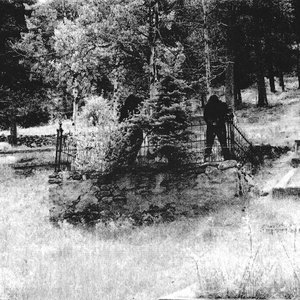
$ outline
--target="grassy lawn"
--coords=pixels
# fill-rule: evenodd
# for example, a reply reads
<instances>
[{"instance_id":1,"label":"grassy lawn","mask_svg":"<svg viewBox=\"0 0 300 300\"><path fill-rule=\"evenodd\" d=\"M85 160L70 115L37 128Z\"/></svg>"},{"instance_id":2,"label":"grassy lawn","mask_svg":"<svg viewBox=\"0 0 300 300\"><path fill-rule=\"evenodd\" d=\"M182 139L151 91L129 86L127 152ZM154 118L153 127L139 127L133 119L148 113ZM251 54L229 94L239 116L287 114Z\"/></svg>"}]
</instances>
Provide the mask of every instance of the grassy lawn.
<instances>
[{"instance_id":1,"label":"grassy lawn","mask_svg":"<svg viewBox=\"0 0 300 300\"><path fill-rule=\"evenodd\" d=\"M293 77L289 78L286 78L286 91L282 93L280 87L276 86L278 92L274 93L267 91L267 94L270 107L264 108L257 108L257 92L255 87L243 91L242 95L245 108L236 111L237 120L239 125L244 131L252 142L259 144L263 143L267 144L283 146L292 146L295 139L300 139L299 129L300 121L299 122L300 110L299 100L300 98L300 90L296 90L297 83Z\"/></svg>"},{"instance_id":2,"label":"grassy lawn","mask_svg":"<svg viewBox=\"0 0 300 300\"><path fill-rule=\"evenodd\" d=\"M113 223L107 228L100 226L93 232L88 232L73 228L67 224L63 224L61 229L55 228L48 222L47 189L47 172L38 172L31 177L20 177L16 175L9 169L1 168L0 203L1 216L0 223L0 253L1 257L0 266L0 298L6 299L154 299L163 293L187 285L196 279L193 264L186 251L190 244L195 242L190 236L191 230L196 224L186 221L170 224L137 229L133 229L128 225L124 224L120 227ZM183 235L187 237L182 240Z\"/></svg>"},{"instance_id":3,"label":"grassy lawn","mask_svg":"<svg viewBox=\"0 0 300 300\"><path fill-rule=\"evenodd\" d=\"M236 295L241 289L247 294L264 295L267 289L273 295L281 291L285 295L297 292L300 240L297 226L300 215L300 204L292 200L274 201L267 197L245 202L241 201L229 207L222 208L201 219L193 220L184 219L171 223L133 229L130 224L111 224L107 227L100 224L96 229L90 232L64 224L59 228L55 228L48 222L47 183L48 172L38 170L32 177L20 177L11 170L2 166L0 183L0 256L0 299L133 299L154 300L160 296L177 290L195 282L199 283L202 292L213 293L220 295ZM271 232L271 225L285 230ZM273 291L275 285L278 289Z\"/></svg>"}]
</instances>

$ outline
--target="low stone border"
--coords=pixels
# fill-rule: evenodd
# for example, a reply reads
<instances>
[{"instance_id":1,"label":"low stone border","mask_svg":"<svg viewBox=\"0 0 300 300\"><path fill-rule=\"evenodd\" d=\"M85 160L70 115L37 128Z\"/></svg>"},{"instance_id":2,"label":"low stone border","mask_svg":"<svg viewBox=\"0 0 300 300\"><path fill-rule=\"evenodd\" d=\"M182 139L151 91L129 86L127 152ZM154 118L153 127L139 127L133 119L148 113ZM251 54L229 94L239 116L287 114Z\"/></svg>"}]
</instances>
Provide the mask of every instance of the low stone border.
<instances>
[{"instance_id":1,"label":"low stone border","mask_svg":"<svg viewBox=\"0 0 300 300\"><path fill-rule=\"evenodd\" d=\"M48 152L53 151L57 148L53 147L42 147L44 148L39 148L21 149L11 148L8 150L6 150L0 151L0 155L16 154L21 153L26 153L43 152Z\"/></svg>"},{"instance_id":2,"label":"low stone border","mask_svg":"<svg viewBox=\"0 0 300 300\"><path fill-rule=\"evenodd\" d=\"M36 135L19 135L17 139L17 145L19 146L23 145L28 147L31 148L47 146L54 146L56 143L56 135L40 135L42 136ZM0 142L8 142L8 136L2 135L0 135Z\"/></svg>"}]
</instances>

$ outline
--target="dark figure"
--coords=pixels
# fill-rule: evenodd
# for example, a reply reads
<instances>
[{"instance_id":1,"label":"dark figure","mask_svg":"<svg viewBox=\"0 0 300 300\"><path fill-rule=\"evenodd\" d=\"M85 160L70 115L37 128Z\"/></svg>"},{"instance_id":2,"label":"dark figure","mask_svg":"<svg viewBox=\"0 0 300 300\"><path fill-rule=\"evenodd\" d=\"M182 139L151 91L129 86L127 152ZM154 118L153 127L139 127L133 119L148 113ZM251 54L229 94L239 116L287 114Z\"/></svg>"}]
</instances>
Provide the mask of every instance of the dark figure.
<instances>
[{"instance_id":1,"label":"dark figure","mask_svg":"<svg viewBox=\"0 0 300 300\"><path fill-rule=\"evenodd\" d=\"M134 114L139 112L139 105L141 105L143 99L136 96L131 94L131 95L127 97L123 105L121 106L120 111L119 121L120 123L129 118Z\"/></svg>"},{"instance_id":2,"label":"dark figure","mask_svg":"<svg viewBox=\"0 0 300 300\"><path fill-rule=\"evenodd\" d=\"M221 145L223 155L225 160L230 159L230 152L227 145L226 136L226 127L225 123L229 116L230 111L227 104L221 101L216 95L212 95L205 106L204 111L204 119L207 124L206 138L205 161L208 159L211 154L215 137L216 135Z\"/></svg>"},{"instance_id":3,"label":"dark figure","mask_svg":"<svg viewBox=\"0 0 300 300\"><path fill-rule=\"evenodd\" d=\"M125 129L125 134L127 138L122 148L124 151L124 156L126 156L128 165L132 165L135 161L142 144L143 140L143 130L135 124L130 124L133 126ZM139 106L142 102L142 99L134 95L129 95L120 109L120 113L119 120L120 123L132 117L132 115L139 112ZM125 153L128 152L130 153Z\"/></svg>"}]
</instances>

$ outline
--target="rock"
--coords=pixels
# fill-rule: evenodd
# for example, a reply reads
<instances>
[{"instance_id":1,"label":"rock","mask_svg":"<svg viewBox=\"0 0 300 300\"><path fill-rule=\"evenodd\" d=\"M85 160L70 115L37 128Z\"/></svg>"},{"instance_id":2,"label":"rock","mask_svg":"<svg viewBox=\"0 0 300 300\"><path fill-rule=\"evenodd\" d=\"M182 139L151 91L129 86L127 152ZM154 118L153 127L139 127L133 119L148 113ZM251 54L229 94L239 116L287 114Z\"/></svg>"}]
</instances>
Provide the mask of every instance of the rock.
<instances>
[{"instance_id":1,"label":"rock","mask_svg":"<svg viewBox=\"0 0 300 300\"><path fill-rule=\"evenodd\" d=\"M120 190L127 190L134 189L135 187L133 183L131 181L130 177L126 176L127 177L124 177L120 179L116 182L116 184Z\"/></svg>"},{"instance_id":2,"label":"rock","mask_svg":"<svg viewBox=\"0 0 300 300\"><path fill-rule=\"evenodd\" d=\"M48 183L51 184L58 184L62 183L62 179L58 178L49 178Z\"/></svg>"},{"instance_id":3,"label":"rock","mask_svg":"<svg viewBox=\"0 0 300 300\"><path fill-rule=\"evenodd\" d=\"M116 202L120 203L125 205L127 202L127 201L126 197L121 196L117 196L113 198L113 201Z\"/></svg>"},{"instance_id":4,"label":"rock","mask_svg":"<svg viewBox=\"0 0 300 300\"><path fill-rule=\"evenodd\" d=\"M205 174L209 175L213 175L211 176L219 174L220 172L217 167L213 166L207 166L205 172Z\"/></svg>"},{"instance_id":5,"label":"rock","mask_svg":"<svg viewBox=\"0 0 300 300\"><path fill-rule=\"evenodd\" d=\"M109 191L101 191L97 194L101 197L107 197L112 195L113 194Z\"/></svg>"},{"instance_id":6,"label":"rock","mask_svg":"<svg viewBox=\"0 0 300 300\"><path fill-rule=\"evenodd\" d=\"M297 168L299 167L300 163L300 158L292 158L291 163L292 167Z\"/></svg>"},{"instance_id":7,"label":"rock","mask_svg":"<svg viewBox=\"0 0 300 300\"><path fill-rule=\"evenodd\" d=\"M200 189L204 187L204 186L208 186L209 185L209 181L208 176L202 173L197 176L196 183L194 187L194 189Z\"/></svg>"},{"instance_id":8,"label":"rock","mask_svg":"<svg viewBox=\"0 0 300 300\"><path fill-rule=\"evenodd\" d=\"M263 191L260 196L263 197L265 197L269 195L269 192L267 191Z\"/></svg>"},{"instance_id":9,"label":"rock","mask_svg":"<svg viewBox=\"0 0 300 300\"><path fill-rule=\"evenodd\" d=\"M237 167L237 161L233 160L227 160L225 161L224 161L220 163L218 168L220 169L218 170L225 170L231 168Z\"/></svg>"},{"instance_id":10,"label":"rock","mask_svg":"<svg viewBox=\"0 0 300 300\"><path fill-rule=\"evenodd\" d=\"M15 156L9 155L5 155L7 156L1 156L0 159L0 164L8 164L6 165L15 164L17 162L17 158Z\"/></svg>"},{"instance_id":11,"label":"rock","mask_svg":"<svg viewBox=\"0 0 300 300\"><path fill-rule=\"evenodd\" d=\"M11 149L12 148L10 144L6 142L0 142L0 151L6 151Z\"/></svg>"},{"instance_id":12,"label":"rock","mask_svg":"<svg viewBox=\"0 0 300 300\"><path fill-rule=\"evenodd\" d=\"M98 201L98 200L95 195L91 194L87 192L86 194L80 196L80 199L78 203L75 208L74 212L76 213L81 212L79 213L84 213L89 207L97 205Z\"/></svg>"},{"instance_id":13,"label":"rock","mask_svg":"<svg viewBox=\"0 0 300 300\"><path fill-rule=\"evenodd\" d=\"M156 175L156 181L154 189L153 188L151 192L154 194L158 194L162 193L166 191L166 187L162 185L163 182L165 178L164 179L164 174L160 174Z\"/></svg>"},{"instance_id":14,"label":"rock","mask_svg":"<svg viewBox=\"0 0 300 300\"><path fill-rule=\"evenodd\" d=\"M205 173L206 173L209 179L212 183L221 183L222 181L222 171L215 167L208 166Z\"/></svg>"},{"instance_id":15,"label":"rock","mask_svg":"<svg viewBox=\"0 0 300 300\"><path fill-rule=\"evenodd\" d=\"M115 199L112 197L103 197L101 200L103 202L110 203Z\"/></svg>"}]
</instances>

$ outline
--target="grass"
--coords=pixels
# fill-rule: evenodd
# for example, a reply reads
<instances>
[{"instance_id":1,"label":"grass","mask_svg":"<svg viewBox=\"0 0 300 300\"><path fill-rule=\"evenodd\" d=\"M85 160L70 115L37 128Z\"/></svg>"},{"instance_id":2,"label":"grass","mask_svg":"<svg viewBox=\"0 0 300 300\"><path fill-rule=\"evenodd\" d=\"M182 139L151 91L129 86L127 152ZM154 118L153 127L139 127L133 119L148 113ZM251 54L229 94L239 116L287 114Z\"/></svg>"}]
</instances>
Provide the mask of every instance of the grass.
<instances>
[{"instance_id":1,"label":"grass","mask_svg":"<svg viewBox=\"0 0 300 300\"><path fill-rule=\"evenodd\" d=\"M249 139L258 144L262 143L283 146L293 146L294 140L300 138L298 127L300 111L299 103L300 91L296 89L297 83L293 77L286 78L286 92L279 92L281 88L277 85L278 92L272 94L268 89L267 94L270 107L264 108L256 108L257 98L257 93L256 88L248 89L243 91L242 95L245 106L246 107L236 112L238 122L240 127L246 132Z\"/></svg>"},{"instance_id":2,"label":"grass","mask_svg":"<svg viewBox=\"0 0 300 300\"><path fill-rule=\"evenodd\" d=\"M254 230L253 234L248 233L248 242L246 230L242 225L239 232L233 237L226 233L226 239L223 235L223 241L216 241L217 246L208 251L197 260L198 268L198 286L199 296L212 296L220 298L248 298L261 299L280 298L284 299L299 298L300 292L299 288L300 284L299 275L300 277L299 269L300 263L298 250L300 245L299 233L294 229L288 230L290 226L284 227L288 229L284 232L274 230L272 234L267 234Z\"/></svg>"},{"instance_id":3,"label":"grass","mask_svg":"<svg viewBox=\"0 0 300 300\"><path fill-rule=\"evenodd\" d=\"M63 223L60 229L52 226L48 221L47 188L47 172L38 172L31 177L18 177L11 170L2 168L2 173L0 189L0 208L1 212L0 227L1 242L0 253L0 283L2 299L133 299L155 299L161 294L183 286L194 281L196 276L188 276L193 268L191 260L187 258L181 246L181 235L188 234L190 227L189 222L177 222L177 228L170 224L137 229L132 229L129 224L120 226L112 224L107 228L100 226L93 232L87 232Z\"/></svg>"},{"instance_id":4,"label":"grass","mask_svg":"<svg viewBox=\"0 0 300 300\"><path fill-rule=\"evenodd\" d=\"M30 177L18 176L11 170L1 166L0 193L0 257L0 299L131 299L155 300L160 296L178 290L198 280L202 292L236 296L243 282L252 283L244 287L248 293L253 292L253 285L262 295L266 286L272 296L274 284L287 295L294 293L295 281L294 269L298 273L300 241L298 233L291 231L280 234L280 238L262 230L263 225L278 224L293 225L299 220L300 204L292 200L281 202L273 202L269 199L254 201L246 205L242 203L220 209L201 219L191 220L184 219L168 224L159 224L148 227L134 228L128 223L112 223L106 227L100 224L93 230L89 231L73 227L66 223L59 228L54 227L48 222L47 181L48 172L38 171ZM250 273L244 272L252 260ZM249 228L251 228L252 251L250 245ZM290 261L295 261L295 267L291 267ZM288 258L281 242L289 254ZM253 277L249 282L249 274ZM196 263L198 267L198 277Z\"/></svg>"}]
</instances>

